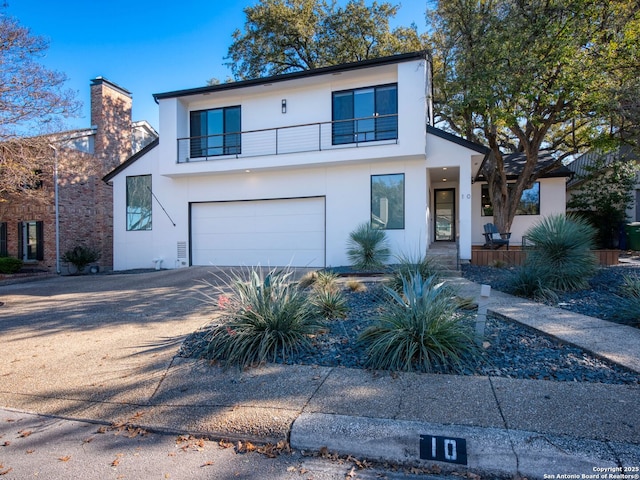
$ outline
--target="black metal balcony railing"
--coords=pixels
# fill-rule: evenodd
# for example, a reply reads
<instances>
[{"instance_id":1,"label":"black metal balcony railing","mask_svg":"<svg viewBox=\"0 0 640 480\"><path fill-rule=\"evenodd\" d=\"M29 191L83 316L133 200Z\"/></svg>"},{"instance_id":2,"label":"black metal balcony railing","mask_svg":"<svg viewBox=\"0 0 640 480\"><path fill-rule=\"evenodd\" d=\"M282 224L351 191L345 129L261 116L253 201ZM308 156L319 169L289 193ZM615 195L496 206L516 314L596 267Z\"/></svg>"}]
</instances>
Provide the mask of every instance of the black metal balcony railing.
<instances>
[{"instance_id":1,"label":"black metal balcony railing","mask_svg":"<svg viewBox=\"0 0 640 480\"><path fill-rule=\"evenodd\" d=\"M305 124L274 128L194 137L178 138L178 163L206 161L230 157L241 158L317 151L394 143L398 142L397 114L345 120Z\"/></svg>"}]
</instances>

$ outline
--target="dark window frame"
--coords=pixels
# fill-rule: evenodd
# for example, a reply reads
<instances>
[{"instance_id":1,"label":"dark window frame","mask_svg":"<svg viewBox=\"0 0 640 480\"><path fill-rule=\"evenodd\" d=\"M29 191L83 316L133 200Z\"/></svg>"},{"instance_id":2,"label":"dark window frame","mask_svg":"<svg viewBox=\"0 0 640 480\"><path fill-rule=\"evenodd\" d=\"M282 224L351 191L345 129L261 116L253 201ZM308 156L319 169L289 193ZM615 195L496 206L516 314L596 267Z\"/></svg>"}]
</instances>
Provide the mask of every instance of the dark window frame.
<instances>
[{"instance_id":1,"label":"dark window frame","mask_svg":"<svg viewBox=\"0 0 640 480\"><path fill-rule=\"evenodd\" d=\"M537 181L532 188L523 191L516 214L517 216L534 215L540 215L541 195L540 181ZM481 210L481 216L486 217L493 216L493 208L490 199L488 188L488 183L481 184L481 202L480 206ZM536 209L532 212L523 205L523 199L527 193L534 189L537 189L537 202L535 202ZM508 183L508 188L512 188L515 183ZM527 202L525 205L530 203L533 204L533 202Z\"/></svg>"},{"instance_id":2,"label":"dark window frame","mask_svg":"<svg viewBox=\"0 0 640 480\"><path fill-rule=\"evenodd\" d=\"M405 197L406 186L405 184L406 178L405 173L393 173L389 174L375 174L370 176L370 223L372 228L386 230L404 230L406 222L406 212L405 208L406 204ZM401 177L401 182L400 197L401 203L400 207L388 204L387 222L382 226L384 220L380 211L380 199L376 198L374 190L374 180L380 177ZM394 217L401 216L400 221Z\"/></svg>"},{"instance_id":3,"label":"dark window frame","mask_svg":"<svg viewBox=\"0 0 640 480\"><path fill-rule=\"evenodd\" d=\"M26 262L34 262L44 260L44 223L41 221L22 221L18 223L18 255L20 259ZM24 240L25 228L29 229L32 225L35 235L35 248L28 243L25 245Z\"/></svg>"},{"instance_id":4,"label":"dark window frame","mask_svg":"<svg viewBox=\"0 0 640 480\"><path fill-rule=\"evenodd\" d=\"M242 112L240 105L234 105L223 107L190 111L189 116L190 123L189 127L190 135L190 158L198 158L229 155L240 155L242 150L241 139ZM210 112L220 112L222 121L222 131L218 133L210 134L208 124ZM227 125L231 122L230 116L237 111L237 125ZM194 131L199 127L199 132ZM204 136L202 130L207 133ZM220 145L216 144L220 141Z\"/></svg>"},{"instance_id":5,"label":"dark window frame","mask_svg":"<svg viewBox=\"0 0 640 480\"><path fill-rule=\"evenodd\" d=\"M8 229L7 222L0 222L0 257L8 257Z\"/></svg>"},{"instance_id":6,"label":"dark window frame","mask_svg":"<svg viewBox=\"0 0 640 480\"><path fill-rule=\"evenodd\" d=\"M398 140L398 83L393 83L341 90L332 92L332 145L342 145L375 141L392 140ZM364 94L368 89L373 91L373 111L370 116L361 117L355 113L356 109L356 93ZM393 99L388 106L392 107L389 112L382 112L383 92L393 87ZM373 130L367 130L364 125L373 125ZM338 102L338 98L344 98L345 102ZM345 111L344 115L339 115L341 110Z\"/></svg>"},{"instance_id":7,"label":"dark window frame","mask_svg":"<svg viewBox=\"0 0 640 480\"><path fill-rule=\"evenodd\" d=\"M126 231L151 231L153 224L152 183L152 174L127 176L125 182L125 194L126 198L125 213ZM135 206L141 208L139 212L134 212L130 210L133 202L132 196L134 195L133 188L133 179L140 179L142 178L148 178L149 182L146 186L148 190L144 192L145 196L143 200L143 205ZM135 192L136 195L140 195L140 192ZM134 186L137 188L143 188L139 186ZM138 220L133 217L140 217ZM130 179L132 183L130 187ZM144 211L145 207L148 211Z\"/></svg>"}]
</instances>

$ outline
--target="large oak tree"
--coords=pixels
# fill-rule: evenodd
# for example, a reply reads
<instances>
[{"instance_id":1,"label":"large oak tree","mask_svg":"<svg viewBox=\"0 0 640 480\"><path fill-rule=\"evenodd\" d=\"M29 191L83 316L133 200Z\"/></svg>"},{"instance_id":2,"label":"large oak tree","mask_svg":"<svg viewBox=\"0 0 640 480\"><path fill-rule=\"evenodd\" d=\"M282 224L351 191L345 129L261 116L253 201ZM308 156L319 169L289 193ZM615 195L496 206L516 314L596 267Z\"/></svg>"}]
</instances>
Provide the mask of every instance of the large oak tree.
<instances>
[{"instance_id":1,"label":"large oak tree","mask_svg":"<svg viewBox=\"0 0 640 480\"><path fill-rule=\"evenodd\" d=\"M318 0L262 0L255 5L245 8L246 21L243 30L237 29L233 35L233 42L228 51L228 63L236 80L256 78L374 58L420 50L424 47L415 26L391 28L389 22L397 13L399 6L385 2L379 3L375 1L368 5L362 0L351 0L344 6L337 6L336 1Z\"/></svg>"},{"instance_id":2,"label":"large oak tree","mask_svg":"<svg viewBox=\"0 0 640 480\"><path fill-rule=\"evenodd\" d=\"M464 137L488 145L493 153L484 168L494 209L494 222L500 231L509 231L521 194L546 170L536 169L541 149L559 152L558 159L588 147L594 139L603 136L615 121L616 99L629 98L629 86L639 76L637 45L630 36L637 32L638 1L621 0L435 0L428 14L432 29L431 39L435 60L436 109L439 121ZM503 157L512 151L526 154L526 162L515 183L508 186ZM620 107L618 117L630 109ZM619 61L624 58L624 76Z\"/></svg>"}]
</instances>

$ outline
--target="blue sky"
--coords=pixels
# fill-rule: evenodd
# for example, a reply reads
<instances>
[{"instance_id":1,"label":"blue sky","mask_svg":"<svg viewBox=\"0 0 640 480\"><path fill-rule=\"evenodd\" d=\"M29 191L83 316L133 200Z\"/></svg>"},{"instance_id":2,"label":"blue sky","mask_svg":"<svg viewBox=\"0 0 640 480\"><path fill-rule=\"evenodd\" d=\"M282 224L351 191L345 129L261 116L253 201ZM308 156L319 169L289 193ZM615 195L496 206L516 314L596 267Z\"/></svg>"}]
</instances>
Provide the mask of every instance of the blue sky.
<instances>
[{"instance_id":1,"label":"blue sky","mask_svg":"<svg viewBox=\"0 0 640 480\"><path fill-rule=\"evenodd\" d=\"M5 13L18 18L21 24L31 29L32 33L46 37L50 43L46 56L42 61L48 68L65 73L68 78L67 87L75 91L83 104L81 117L68 120L69 128L88 127L90 123L89 104L89 83L92 78L102 76L130 91L133 96L133 120L148 120L154 127L158 128L158 110L151 94L202 86L212 77L224 79L231 74L224 61L235 28L242 29L245 19L243 8L259 2L248 0L187 0L182 2L163 0L112 0L99 2L91 0L9 0ZM400 9L393 25L408 25L413 22L424 32L426 0L402 0Z\"/></svg>"}]
</instances>

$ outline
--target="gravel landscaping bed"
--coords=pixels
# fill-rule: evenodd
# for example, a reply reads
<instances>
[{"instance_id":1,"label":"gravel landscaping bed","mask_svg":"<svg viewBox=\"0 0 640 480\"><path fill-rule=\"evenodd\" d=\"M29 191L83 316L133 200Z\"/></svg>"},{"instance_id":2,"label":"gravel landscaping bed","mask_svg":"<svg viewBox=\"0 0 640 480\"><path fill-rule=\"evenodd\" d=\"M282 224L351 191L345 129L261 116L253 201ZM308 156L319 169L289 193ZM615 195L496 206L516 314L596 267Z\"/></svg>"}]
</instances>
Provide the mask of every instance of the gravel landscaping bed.
<instances>
[{"instance_id":1,"label":"gravel landscaping bed","mask_svg":"<svg viewBox=\"0 0 640 480\"><path fill-rule=\"evenodd\" d=\"M463 371L439 373L453 373L465 375L487 375L512 378L563 381L596 382L614 384L640 384L640 374L595 357L578 348L564 344L553 338L516 323L489 317L485 332L485 345L480 356ZM318 335L313 340L313 348L308 352L302 353L294 358L280 359L280 363L317 365L335 367L364 368L366 360L364 349L356 343L357 337L375 318L384 301L384 293L379 282L366 282L367 291L358 293L345 291L349 306L348 318L329 320L326 332ZM205 330L193 333L184 343L179 355L186 357L194 356L194 352L202 341ZM499 289L499 274L495 272L493 288ZM488 274L484 272L482 283L489 283Z\"/></svg>"},{"instance_id":2,"label":"gravel landscaping bed","mask_svg":"<svg viewBox=\"0 0 640 480\"><path fill-rule=\"evenodd\" d=\"M600 268L594 277L589 281L590 289L573 292L560 293L558 303L549 303L549 305L565 309L577 313L615 322L629 324L629 319L624 317L622 313L625 300L620 295L620 289L625 275L634 276L640 276L640 264L621 264L619 265ZM482 284L488 284L494 289L504 292L510 293L511 278L514 268L499 268L483 266L465 265L462 269L463 275L466 279Z\"/></svg>"}]
</instances>

